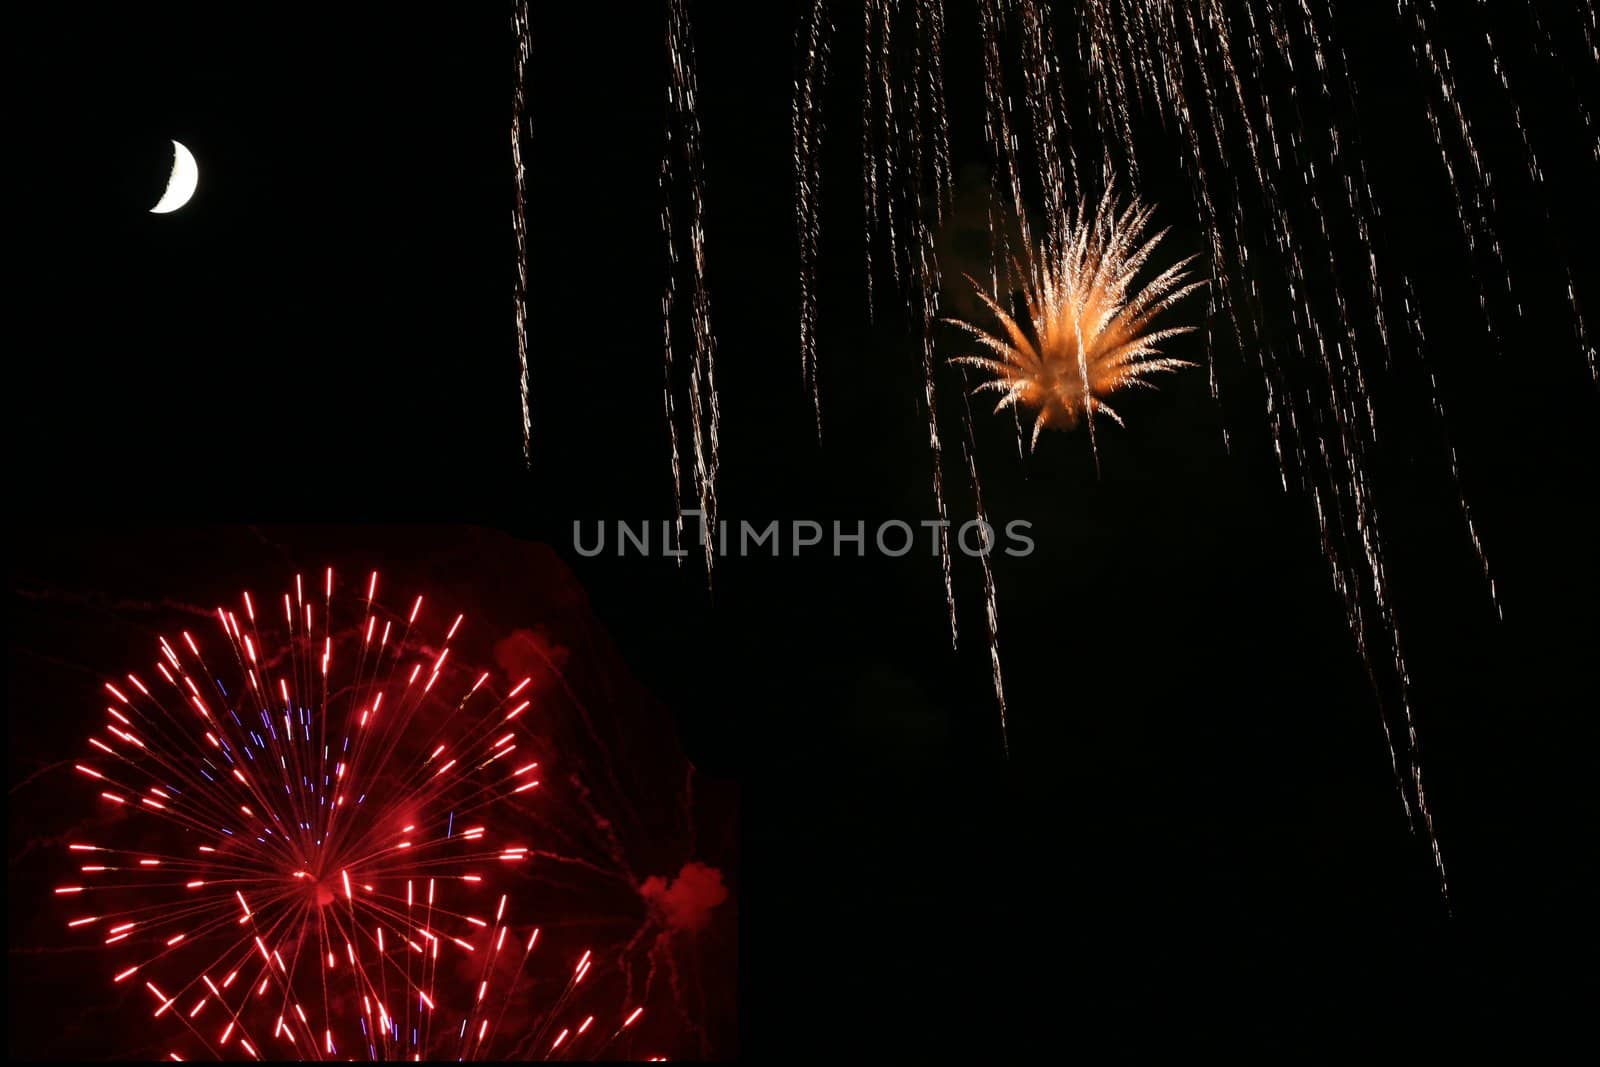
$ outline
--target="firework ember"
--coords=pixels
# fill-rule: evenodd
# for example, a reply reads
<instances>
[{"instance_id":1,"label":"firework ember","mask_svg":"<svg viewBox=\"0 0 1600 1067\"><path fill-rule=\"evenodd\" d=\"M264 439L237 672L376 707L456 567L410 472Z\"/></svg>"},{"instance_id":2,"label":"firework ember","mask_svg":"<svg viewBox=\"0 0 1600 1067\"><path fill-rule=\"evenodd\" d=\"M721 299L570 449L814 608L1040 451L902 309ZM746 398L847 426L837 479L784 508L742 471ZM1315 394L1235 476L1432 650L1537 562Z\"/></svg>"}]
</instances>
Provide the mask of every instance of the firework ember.
<instances>
[{"instance_id":1,"label":"firework ember","mask_svg":"<svg viewBox=\"0 0 1600 1067\"><path fill-rule=\"evenodd\" d=\"M216 630L163 636L153 667L106 682L105 720L75 771L111 808L106 831L69 845L77 871L55 894L74 908L66 924L78 936L100 940L114 957L107 980L145 987L153 1019L180 1031L207 1056L265 1058L483 1058L509 1054L618 1058L637 1054L625 1041L644 1009L637 1004L586 1005L578 993L596 962L591 951L564 963L536 954L541 933L519 921L499 881L538 854L496 820L499 803L540 789L544 746L525 729L540 690L531 677L506 685L451 658L465 618L431 621L420 596L398 615L378 605L376 571L353 597L337 597L331 568L315 583L297 577L280 602L243 595L237 609L216 609ZM526 1003L528 968L563 971L532 1018L520 1008L502 1032L509 1005Z\"/></svg>"}]
</instances>

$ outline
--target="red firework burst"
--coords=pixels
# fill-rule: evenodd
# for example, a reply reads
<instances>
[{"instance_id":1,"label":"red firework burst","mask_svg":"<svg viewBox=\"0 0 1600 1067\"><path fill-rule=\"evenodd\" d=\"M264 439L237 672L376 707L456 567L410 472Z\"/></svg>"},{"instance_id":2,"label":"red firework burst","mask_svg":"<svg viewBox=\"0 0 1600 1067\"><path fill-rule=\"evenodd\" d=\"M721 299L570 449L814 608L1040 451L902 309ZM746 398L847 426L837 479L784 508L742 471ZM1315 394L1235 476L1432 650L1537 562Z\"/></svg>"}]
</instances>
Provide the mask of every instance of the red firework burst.
<instances>
[{"instance_id":1,"label":"red firework burst","mask_svg":"<svg viewBox=\"0 0 1600 1067\"><path fill-rule=\"evenodd\" d=\"M523 719L535 699L530 677L508 688L449 659L464 617L456 614L437 646L425 635L420 595L403 615L379 606L375 571L351 604L336 598L332 568L309 598L300 575L278 611L262 611L246 591L241 614L217 608L221 638L161 637L154 673L107 681L107 722L87 741L94 753L75 768L113 809L108 842L70 844L80 875L55 894L89 906L66 925L99 938L121 959L112 969L112 983L143 982L157 1019L177 1020L191 1045L212 1056L327 1058L631 1057L628 1039L644 1007L612 1000L596 1015L583 1011L593 953L553 966L563 977L534 982L540 929L513 926L507 895L494 889L497 871L529 860L531 847L496 828L496 802L540 788L540 765ZM541 1003L526 1010L537 984Z\"/></svg>"}]
</instances>

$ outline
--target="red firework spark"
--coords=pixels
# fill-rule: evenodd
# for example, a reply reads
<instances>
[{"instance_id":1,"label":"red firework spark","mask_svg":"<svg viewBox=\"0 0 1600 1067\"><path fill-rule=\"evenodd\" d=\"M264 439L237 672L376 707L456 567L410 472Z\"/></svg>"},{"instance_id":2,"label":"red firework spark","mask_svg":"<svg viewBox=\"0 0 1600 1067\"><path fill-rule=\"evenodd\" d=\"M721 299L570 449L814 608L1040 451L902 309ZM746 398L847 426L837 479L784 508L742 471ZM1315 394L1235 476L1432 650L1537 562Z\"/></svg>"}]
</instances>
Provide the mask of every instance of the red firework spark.
<instances>
[{"instance_id":1,"label":"red firework spark","mask_svg":"<svg viewBox=\"0 0 1600 1067\"><path fill-rule=\"evenodd\" d=\"M67 926L100 939L119 957L112 983L144 983L155 1018L176 1020L209 1056L313 1058L483 1058L509 1050L539 1058L626 1057L620 1041L644 1012L637 1004L585 1015L578 990L595 963L585 950L529 1028L519 1020L501 1030L510 1006L528 997L524 981L540 930L512 926L507 896L490 889L497 869L527 861L531 848L495 830L495 802L538 789L540 768L522 718L532 705L531 677L500 693L489 672L467 672L448 658L464 617L456 614L436 651L423 636L421 595L405 614L391 614L376 603L377 572L365 583L354 628L336 629L333 569L309 598L301 575L271 613L244 592L241 615L218 607L221 640L206 649L189 631L160 642L154 673L108 681L105 729L87 739L94 753L75 768L116 811L122 839L141 838L135 848L82 842L69 845L82 875L55 894L89 906ZM227 680L205 655L227 659Z\"/></svg>"}]
</instances>

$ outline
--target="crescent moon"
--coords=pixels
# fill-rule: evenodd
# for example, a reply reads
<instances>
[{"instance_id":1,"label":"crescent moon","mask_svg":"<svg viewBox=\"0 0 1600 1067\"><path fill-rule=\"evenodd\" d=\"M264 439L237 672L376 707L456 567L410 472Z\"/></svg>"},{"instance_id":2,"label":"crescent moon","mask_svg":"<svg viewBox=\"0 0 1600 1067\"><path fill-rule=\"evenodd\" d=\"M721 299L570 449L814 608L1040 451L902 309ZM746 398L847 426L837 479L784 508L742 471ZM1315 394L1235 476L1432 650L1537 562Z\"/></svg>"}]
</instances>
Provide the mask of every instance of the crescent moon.
<instances>
[{"instance_id":1,"label":"crescent moon","mask_svg":"<svg viewBox=\"0 0 1600 1067\"><path fill-rule=\"evenodd\" d=\"M173 167L165 191L156 205L150 209L151 213L165 214L175 211L187 203L197 188L199 172L195 158L185 146L174 140L172 142L174 153Z\"/></svg>"}]
</instances>

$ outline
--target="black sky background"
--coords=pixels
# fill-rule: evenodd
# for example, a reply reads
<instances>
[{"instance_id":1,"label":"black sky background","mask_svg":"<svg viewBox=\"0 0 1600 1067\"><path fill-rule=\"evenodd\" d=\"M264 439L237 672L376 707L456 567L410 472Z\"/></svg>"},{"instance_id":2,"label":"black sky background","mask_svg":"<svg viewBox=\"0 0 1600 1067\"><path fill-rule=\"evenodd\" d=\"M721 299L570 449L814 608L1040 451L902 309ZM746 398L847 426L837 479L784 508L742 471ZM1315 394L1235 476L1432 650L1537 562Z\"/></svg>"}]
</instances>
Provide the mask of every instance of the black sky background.
<instances>
[{"instance_id":1,"label":"black sky background","mask_svg":"<svg viewBox=\"0 0 1600 1067\"><path fill-rule=\"evenodd\" d=\"M1004 425L978 423L990 515L1032 520L1041 551L997 570L1012 756L1001 757L974 574L961 574L963 648L951 654L934 560L722 560L713 599L699 576L660 560L577 557L571 523L665 518L672 512L661 401L659 163L665 87L662 10L538 4L531 86L530 312L535 468L522 471L511 309L510 30L499 4L441 13L58 13L12 33L31 159L13 167L47 186L27 217L12 292L25 326L9 343L13 574L70 526L75 544L155 523L471 521L550 543L572 566L633 670L672 710L691 757L742 789L742 1052L1142 1053L1207 1046L1237 1052L1396 1054L1543 1045L1591 999L1579 966L1593 929L1581 906L1593 693L1595 391L1571 338L1549 240L1530 221L1507 246L1528 311L1495 353L1474 321L1470 278L1409 71L1396 64L1387 9L1342 22L1363 89L1364 133L1399 252L1416 272L1468 490L1494 564L1507 618L1496 623L1452 502L1436 425L1396 386L1380 478L1430 794L1454 892L1447 917L1422 842L1408 835L1378 720L1303 498L1281 492L1253 380L1227 351L1221 412L1194 373L1128 405L1129 432L1105 434L1098 477L1081 436L1055 435L1025 467L1006 456ZM707 157L710 282L724 420L722 509L733 520L931 518L914 348L892 311L866 324L861 293L858 26L842 16L831 104L822 264L824 446L814 444L797 351L790 115L796 4L695 7ZM1515 67L1581 293L1597 294L1588 150L1560 72ZM951 3L947 49L957 165L982 163L971 11ZM195 201L173 216L146 215L163 182L168 137L188 144L202 169ZM1184 254L1204 247L1177 178L1155 166L1152 191ZM1515 130L1490 110L1479 133L1494 159L1515 160ZM1502 192L1510 220L1539 220L1513 177ZM1594 111L1593 68L1577 83Z\"/></svg>"}]
</instances>

